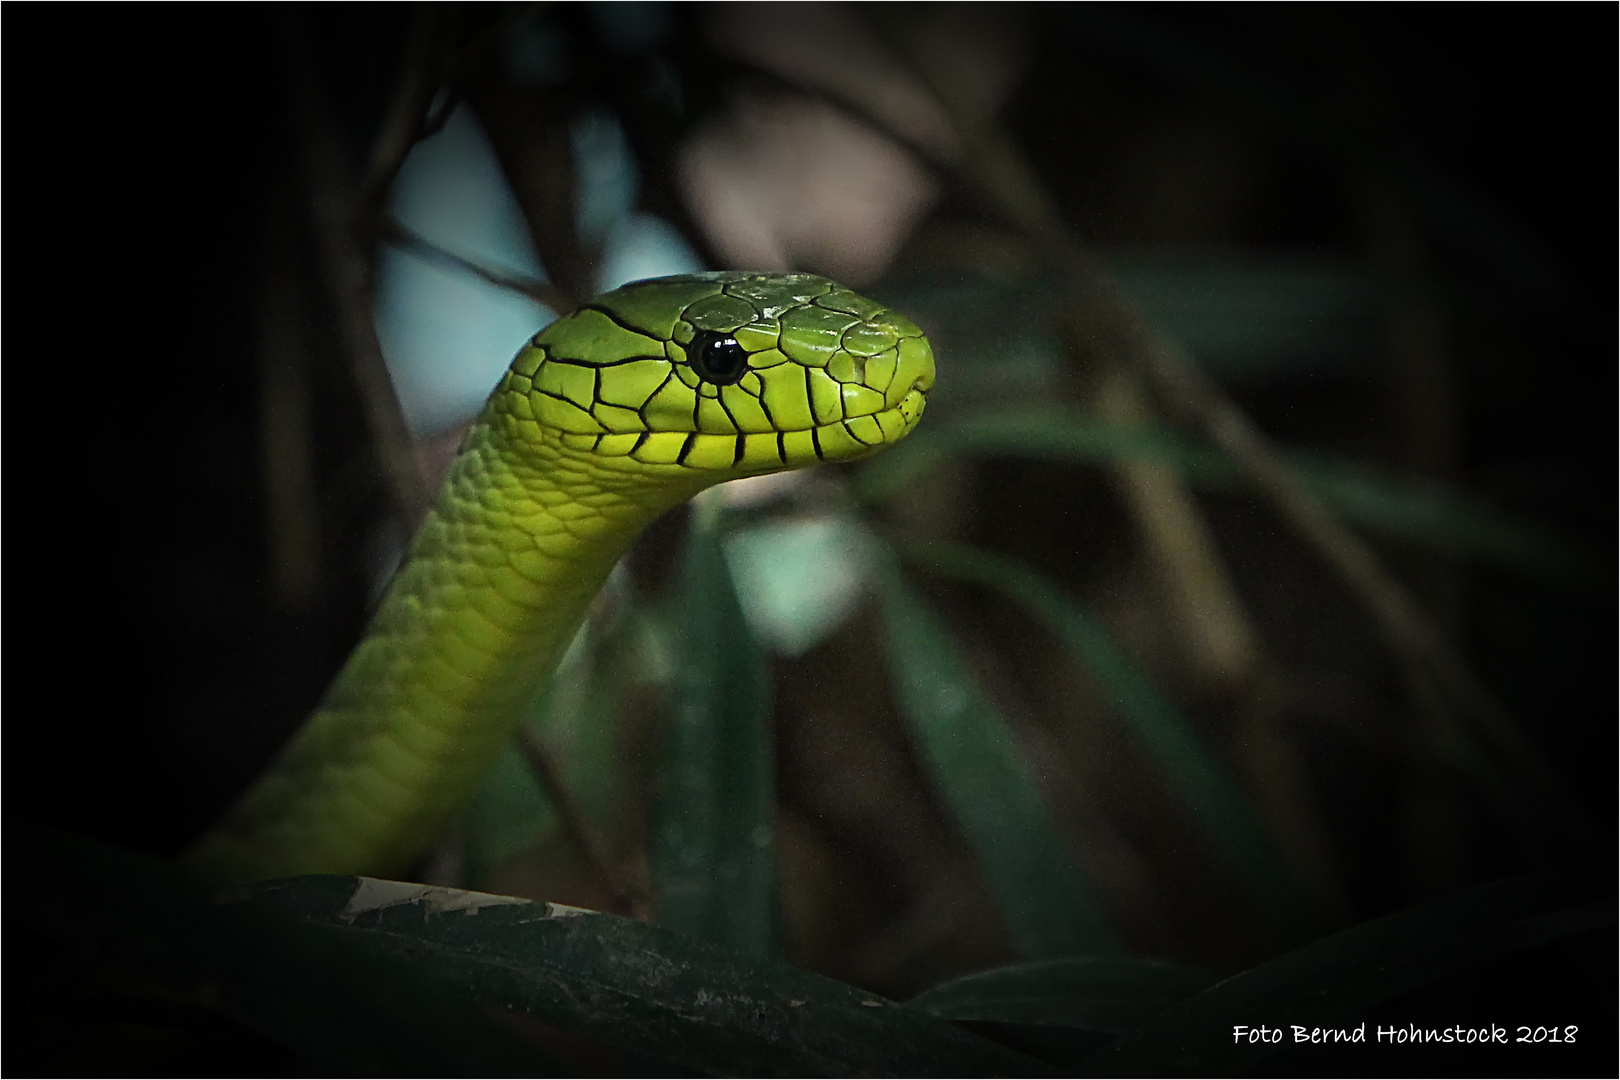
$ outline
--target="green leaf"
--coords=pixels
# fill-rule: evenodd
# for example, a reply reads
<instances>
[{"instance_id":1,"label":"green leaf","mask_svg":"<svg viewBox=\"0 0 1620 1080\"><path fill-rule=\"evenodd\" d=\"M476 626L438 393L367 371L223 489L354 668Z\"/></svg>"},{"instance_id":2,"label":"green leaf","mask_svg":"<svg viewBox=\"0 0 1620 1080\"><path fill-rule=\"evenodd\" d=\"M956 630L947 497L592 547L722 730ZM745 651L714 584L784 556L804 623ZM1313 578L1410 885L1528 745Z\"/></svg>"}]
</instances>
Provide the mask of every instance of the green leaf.
<instances>
[{"instance_id":1,"label":"green leaf","mask_svg":"<svg viewBox=\"0 0 1620 1080\"><path fill-rule=\"evenodd\" d=\"M355 877L317 876L265 882L218 897L169 865L48 835L21 845L10 830L9 867L37 885L7 906L7 916L70 943L94 942L149 964L182 961L217 981L230 1014L312 1051L313 1061L353 1073L538 1075L552 1066L511 1032L533 1031L548 1044L577 1051L578 1036L592 1041L584 1057L562 1067L629 1075L1044 1075L1041 1063L853 987L704 941L621 918L507 897ZM519 1014L542 1024L491 1023L491 1010ZM621 1060L601 1062L601 1047L617 1049Z\"/></svg>"},{"instance_id":2,"label":"green leaf","mask_svg":"<svg viewBox=\"0 0 1620 1080\"><path fill-rule=\"evenodd\" d=\"M1140 1026L1165 1008L1211 986L1217 979L1212 972L1168 962L1117 958L1048 961L1008 966L956 979L932 988L907 1003L948 1020L1068 1027L1117 1034Z\"/></svg>"},{"instance_id":3,"label":"green leaf","mask_svg":"<svg viewBox=\"0 0 1620 1080\"><path fill-rule=\"evenodd\" d=\"M712 505L695 504L680 570L675 615L676 685L653 828L653 863L658 914L662 925L763 956L771 950L774 930L774 867L772 846L773 758L770 734L770 685L767 659L751 635L723 556Z\"/></svg>"},{"instance_id":4,"label":"green leaf","mask_svg":"<svg viewBox=\"0 0 1620 1080\"><path fill-rule=\"evenodd\" d=\"M1164 772L1172 788L1204 828L1257 905L1291 942L1305 938L1315 922L1310 904L1228 771L1191 725L1111 637L1102 623L1080 608L1049 581L1011 559L962 545L940 543L904 548L907 557L934 572L966 580L1002 593L1047 627L1094 676L1133 735Z\"/></svg>"},{"instance_id":5,"label":"green leaf","mask_svg":"<svg viewBox=\"0 0 1620 1080\"><path fill-rule=\"evenodd\" d=\"M1484 886L1451 898L1352 927L1227 980L1166 1010L1151 1024L1119 1039L1087 1062L1090 1076L1234 1075L1247 1070L1279 1048L1275 1045L1234 1039L1234 1026L1285 1017L1288 1023L1310 1027L1335 1025L1370 1007L1468 969L1560 939L1616 925L1614 902L1557 911L1563 891L1546 881L1523 879Z\"/></svg>"},{"instance_id":6,"label":"green leaf","mask_svg":"<svg viewBox=\"0 0 1620 1080\"><path fill-rule=\"evenodd\" d=\"M912 592L891 562L885 562L878 575L886 620L889 664L900 707L922 759L944 802L950 808L999 906L1016 949L1032 958L1115 953L1122 947L1104 919L1088 880L1075 862L1040 793L1033 774L1007 726L967 668L948 632Z\"/></svg>"},{"instance_id":7,"label":"green leaf","mask_svg":"<svg viewBox=\"0 0 1620 1080\"><path fill-rule=\"evenodd\" d=\"M1137 459L1176 469L1194 484L1220 490L1239 490L1251 486L1243 473L1221 453L1154 427L1113 424L1067 410L1027 408L982 415L918 432L862 469L859 489L864 498L879 500L913 483L942 462L958 456L1013 456L1072 463L1104 464ZM1354 525L1432 545L1556 583L1579 585L1595 582L1600 574L1590 553L1543 528L1510 518L1472 499L1422 481L1387 476L1365 466L1301 453L1289 456L1304 485Z\"/></svg>"}]
</instances>

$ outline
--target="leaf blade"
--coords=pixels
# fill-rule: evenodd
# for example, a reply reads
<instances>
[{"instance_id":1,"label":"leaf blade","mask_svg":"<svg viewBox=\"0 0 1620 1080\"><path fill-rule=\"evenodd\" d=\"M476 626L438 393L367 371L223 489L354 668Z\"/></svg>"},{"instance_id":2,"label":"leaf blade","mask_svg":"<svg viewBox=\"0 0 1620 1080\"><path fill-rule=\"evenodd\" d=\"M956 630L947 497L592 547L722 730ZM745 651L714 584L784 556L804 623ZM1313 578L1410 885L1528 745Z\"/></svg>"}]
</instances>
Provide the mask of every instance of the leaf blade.
<instances>
[{"instance_id":1,"label":"leaf blade","mask_svg":"<svg viewBox=\"0 0 1620 1080\"><path fill-rule=\"evenodd\" d=\"M1297 452L1288 456L1303 484L1348 521L1360 527L1447 550L1560 585L1588 586L1602 579L1602 572L1590 551L1547 529L1501 512L1477 500L1427 482L1384 474L1365 465ZM920 432L862 468L859 490L865 499L880 500L909 485L945 461L962 456L1011 456L1066 463L1106 465L1124 461L1146 461L1175 469L1196 485L1216 490L1242 490L1249 484L1234 464L1218 451L1158 427L1114 424L1068 410L1034 407L984 413Z\"/></svg>"},{"instance_id":2,"label":"leaf blade","mask_svg":"<svg viewBox=\"0 0 1620 1080\"><path fill-rule=\"evenodd\" d=\"M1105 919L1090 884L1070 853L1006 724L966 668L951 638L889 562L877 575L885 613L887 651L898 702L925 765L956 820L1002 912L1016 949L1031 958L1118 953L1123 947Z\"/></svg>"},{"instance_id":3,"label":"leaf blade","mask_svg":"<svg viewBox=\"0 0 1620 1080\"><path fill-rule=\"evenodd\" d=\"M1011 559L965 545L936 543L905 548L906 555L929 569L1000 592L1049 629L1108 692L1116 712L1143 748L1152 756L1186 806L1204 828L1256 904L1290 941L1306 938L1317 920L1307 899L1233 778L1192 726L1112 638L1103 625L1041 576Z\"/></svg>"},{"instance_id":4,"label":"leaf blade","mask_svg":"<svg viewBox=\"0 0 1620 1080\"><path fill-rule=\"evenodd\" d=\"M679 573L676 686L653 828L653 869L658 918L663 925L763 956L771 951L774 932L774 870L771 817L774 796L768 659L749 631L709 508L697 507L693 513Z\"/></svg>"}]
</instances>

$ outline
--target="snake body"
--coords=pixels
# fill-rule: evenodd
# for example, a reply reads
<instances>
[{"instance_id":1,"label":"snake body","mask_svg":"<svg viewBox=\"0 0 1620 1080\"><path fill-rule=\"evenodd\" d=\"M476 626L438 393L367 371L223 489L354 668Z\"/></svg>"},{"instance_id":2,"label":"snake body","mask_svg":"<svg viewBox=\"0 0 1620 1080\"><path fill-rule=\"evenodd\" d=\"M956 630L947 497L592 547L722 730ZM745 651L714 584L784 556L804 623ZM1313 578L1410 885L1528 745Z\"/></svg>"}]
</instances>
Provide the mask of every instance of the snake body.
<instances>
[{"instance_id":1,"label":"snake body","mask_svg":"<svg viewBox=\"0 0 1620 1080\"><path fill-rule=\"evenodd\" d=\"M916 425L935 374L930 344L913 322L822 277L728 272L652 279L615 290L547 326L518 353L475 424L365 633L315 711L267 770L189 854L193 865L219 879L241 881L303 873L398 875L431 846L463 806L571 638L593 596L636 535L658 515L718 481L861 457L902 438Z\"/></svg>"}]
</instances>

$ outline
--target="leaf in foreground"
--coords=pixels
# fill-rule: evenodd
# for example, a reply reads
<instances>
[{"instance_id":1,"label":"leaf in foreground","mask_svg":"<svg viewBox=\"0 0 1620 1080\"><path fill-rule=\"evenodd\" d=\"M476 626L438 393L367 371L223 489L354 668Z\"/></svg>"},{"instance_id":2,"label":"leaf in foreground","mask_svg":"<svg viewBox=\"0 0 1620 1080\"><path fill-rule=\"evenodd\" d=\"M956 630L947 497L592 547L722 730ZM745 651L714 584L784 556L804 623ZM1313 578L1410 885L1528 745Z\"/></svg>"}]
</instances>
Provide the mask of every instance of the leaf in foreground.
<instances>
[{"instance_id":1,"label":"leaf in foreground","mask_svg":"<svg viewBox=\"0 0 1620 1080\"><path fill-rule=\"evenodd\" d=\"M724 946L625 919L507 897L337 875L284 879L219 894L173 866L65 837L8 829L9 869L36 884L8 905L7 918L63 943L88 946L180 985L212 984L223 1012L331 1071L400 1074L548 1075L558 1068L525 1034L553 1031L541 1044L556 1050L556 1028L618 1052L620 1069L636 1072L741 1075L1044 1075L1044 1064L963 1031L937 1018L795 968L747 956ZM560 1068L577 1073L583 1065L572 1058ZM545 1026L524 1028L524 1016Z\"/></svg>"}]
</instances>

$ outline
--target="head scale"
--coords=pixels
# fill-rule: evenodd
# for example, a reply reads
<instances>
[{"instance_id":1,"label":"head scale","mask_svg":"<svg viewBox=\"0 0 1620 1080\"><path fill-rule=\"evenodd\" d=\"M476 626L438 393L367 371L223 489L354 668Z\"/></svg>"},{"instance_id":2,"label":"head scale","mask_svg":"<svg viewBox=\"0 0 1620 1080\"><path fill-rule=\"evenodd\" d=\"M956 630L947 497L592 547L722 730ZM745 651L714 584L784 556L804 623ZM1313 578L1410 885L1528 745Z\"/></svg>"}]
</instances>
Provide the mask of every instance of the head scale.
<instances>
[{"instance_id":1,"label":"head scale","mask_svg":"<svg viewBox=\"0 0 1620 1080\"><path fill-rule=\"evenodd\" d=\"M770 472L814 463L855 459L904 437L918 421L934 377L933 351L919 328L909 320L824 278L802 274L722 272L651 279L620 287L545 328L516 358L490 404L522 438L552 442L631 469L662 466L706 472L718 479Z\"/></svg>"}]
</instances>

